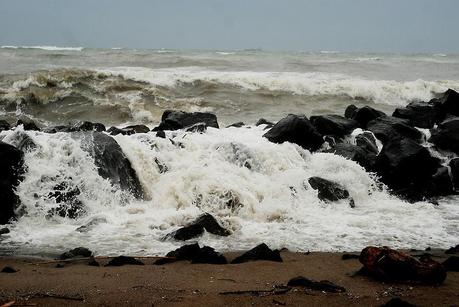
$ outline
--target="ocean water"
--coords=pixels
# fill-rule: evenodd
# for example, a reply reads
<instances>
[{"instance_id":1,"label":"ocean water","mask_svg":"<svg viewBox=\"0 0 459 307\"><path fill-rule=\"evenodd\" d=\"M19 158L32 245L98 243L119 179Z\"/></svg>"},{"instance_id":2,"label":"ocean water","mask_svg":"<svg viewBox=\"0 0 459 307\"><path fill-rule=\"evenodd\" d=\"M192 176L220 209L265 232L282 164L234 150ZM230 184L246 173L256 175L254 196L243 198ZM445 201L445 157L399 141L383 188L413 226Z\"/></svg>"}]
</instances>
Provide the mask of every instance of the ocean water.
<instances>
[{"instance_id":1,"label":"ocean water","mask_svg":"<svg viewBox=\"0 0 459 307\"><path fill-rule=\"evenodd\" d=\"M293 144L272 144L262 137L265 127L253 125L261 116L275 122L289 113L314 114L343 114L347 104L369 105L388 113L413 101L428 100L450 88L459 90L459 55L348 54L336 52L297 52L275 53L258 50L200 51L64 48L42 46L30 47L0 47L0 116L12 122L19 116L26 116L45 126L87 120L118 126L134 123L142 123L154 128L165 109L214 112L218 117L221 129L209 128L205 134L186 133L182 131L167 132L167 136L183 146L177 146L150 133L115 137L136 171L146 195L144 200L137 200L98 175L93 159L81 147L81 141L68 133L49 134L31 131L25 131L38 146L24 155L28 171L17 191L26 214L10 225L11 233L2 239L2 250L22 254L54 253L78 246L86 246L99 254L160 255L183 244L163 239L166 234L191 221L203 212L210 212L234 233L230 236L222 238L207 234L196 240L222 251L247 249L263 241L274 248L286 247L296 251L359 250L367 245L387 245L398 248L448 247L459 243L459 197L440 198L438 206L425 202L409 204L389 194L378 182L378 178L353 162L332 154L309 152ZM88 212L77 219L46 216L57 204L47 197L57 179L71 182L81 190L80 198ZM338 182L348 189L356 204L353 210L344 201L331 204L320 201L306 181L310 176L319 176ZM0 139L13 144L20 128L16 130L0 132ZM80 233L75 229L92 221L98 221L87 233ZM240 120L248 125L242 128L223 128ZM166 164L168 172L160 173L154 159Z\"/></svg>"}]
</instances>

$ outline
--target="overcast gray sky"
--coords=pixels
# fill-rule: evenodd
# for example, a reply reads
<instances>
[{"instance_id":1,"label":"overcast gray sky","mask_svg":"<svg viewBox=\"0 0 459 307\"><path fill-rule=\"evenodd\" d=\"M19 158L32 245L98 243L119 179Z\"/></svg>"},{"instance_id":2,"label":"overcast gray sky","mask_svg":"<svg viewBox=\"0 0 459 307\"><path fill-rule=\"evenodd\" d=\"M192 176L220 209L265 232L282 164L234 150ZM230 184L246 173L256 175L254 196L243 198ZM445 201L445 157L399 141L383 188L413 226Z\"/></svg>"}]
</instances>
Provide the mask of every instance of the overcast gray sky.
<instances>
[{"instance_id":1,"label":"overcast gray sky","mask_svg":"<svg viewBox=\"0 0 459 307\"><path fill-rule=\"evenodd\" d=\"M293 50L314 51L318 50L408 52L440 52L459 53L459 0L260 0L159 0L0 0L0 45L42 45L102 47L161 48L188 49L232 49L261 48L269 50Z\"/></svg>"}]
</instances>

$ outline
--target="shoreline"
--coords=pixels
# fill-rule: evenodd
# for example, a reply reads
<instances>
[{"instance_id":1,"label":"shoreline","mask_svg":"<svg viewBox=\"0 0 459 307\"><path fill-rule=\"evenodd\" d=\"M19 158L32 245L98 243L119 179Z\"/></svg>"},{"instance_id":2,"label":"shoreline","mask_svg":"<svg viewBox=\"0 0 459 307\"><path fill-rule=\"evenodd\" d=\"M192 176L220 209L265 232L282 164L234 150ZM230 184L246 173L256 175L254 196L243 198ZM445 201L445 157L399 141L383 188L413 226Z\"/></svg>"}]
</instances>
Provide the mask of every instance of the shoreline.
<instances>
[{"instance_id":1,"label":"shoreline","mask_svg":"<svg viewBox=\"0 0 459 307\"><path fill-rule=\"evenodd\" d=\"M0 257L0 267L10 266L19 271L12 274L0 273L0 305L14 301L19 305L79 306L85 305L110 306L116 304L148 306L206 306L225 305L232 306L307 305L316 306L324 304L332 306L354 305L381 306L393 298L399 298L417 306L428 306L453 305L459 300L459 272L448 272L446 279L442 285L434 286L394 282L383 282L367 276L354 274L362 267L358 259L341 260L344 253L330 253L324 252L298 253L287 251L280 251L284 262L256 261L239 264L192 264L188 261L182 261L161 265L152 265L153 259L141 259L145 265L128 265L117 267L106 267L107 259L99 259L100 267L89 266L86 261L67 262L57 266L59 262L43 263L36 258L24 257ZM285 293L279 290L286 286L289 280L299 275L318 281L327 280L346 289L345 293L326 293L309 289L295 288ZM443 262L449 255L442 250L429 251L435 261ZM240 252L223 253L230 260L240 256ZM410 251L411 255L419 256L426 251Z\"/></svg>"}]
</instances>

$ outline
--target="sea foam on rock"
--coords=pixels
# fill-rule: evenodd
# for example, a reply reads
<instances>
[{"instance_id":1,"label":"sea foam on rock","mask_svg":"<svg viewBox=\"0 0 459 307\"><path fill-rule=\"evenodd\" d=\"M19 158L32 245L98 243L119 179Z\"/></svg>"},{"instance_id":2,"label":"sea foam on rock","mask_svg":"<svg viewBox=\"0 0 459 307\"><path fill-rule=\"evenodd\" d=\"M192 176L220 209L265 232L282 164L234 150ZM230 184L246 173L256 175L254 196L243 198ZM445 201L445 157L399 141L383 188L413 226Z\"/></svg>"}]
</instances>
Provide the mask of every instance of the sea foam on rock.
<instances>
[{"instance_id":1,"label":"sea foam on rock","mask_svg":"<svg viewBox=\"0 0 459 307\"><path fill-rule=\"evenodd\" d=\"M171 237L177 240L185 241L199 236L203 234L205 230L210 233L215 235L222 236L227 236L231 234L231 232L220 225L212 215L207 213L200 216L195 220L188 225L177 230L172 233L168 234L167 237Z\"/></svg>"},{"instance_id":2,"label":"sea foam on rock","mask_svg":"<svg viewBox=\"0 0 459 307\"><path fill-rule=\"evenodd\" d=\"M154 131L163 130L176 130L181 129L192 126L199 123L205 123L206 127L210 127L219 128L216 115L211 113L197 112L190 113L181 111L166 110L162 116L161 122L159 126L153 129Z\"/></svg>"}]
</instances>

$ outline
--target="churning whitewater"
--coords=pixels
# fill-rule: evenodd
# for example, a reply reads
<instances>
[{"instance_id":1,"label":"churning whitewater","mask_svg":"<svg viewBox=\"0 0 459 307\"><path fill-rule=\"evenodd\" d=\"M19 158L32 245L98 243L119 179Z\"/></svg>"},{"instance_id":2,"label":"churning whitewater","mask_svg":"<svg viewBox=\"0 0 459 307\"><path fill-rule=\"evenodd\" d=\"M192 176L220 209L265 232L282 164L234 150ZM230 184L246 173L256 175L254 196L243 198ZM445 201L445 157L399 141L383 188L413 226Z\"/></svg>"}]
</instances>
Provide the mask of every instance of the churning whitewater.
<instances>
[{"instance_id":1,"label":"churning whitewater","mask_svg":"<svg viewBox=\"0 0 459 307\"><path fill-rule=\"evenodd\" d=\"M166 139L152 132L113 136L134 169L143 192L143 198L138 198L101 176L92 151L87 149L87 140L78 132L48 133L23 129L22 125L0 132L0 141L24 148L25 173L16 191L22 205L16 210L20 217L7 226L11 233L1 238L1 253L32 254L54 253L83 245L99 255L161 255L180 246L183 242L165 239L166 235L194 220L204 212L212 214L232 235L220 237L207 233L193 240L221 251L249 249L263 241L273 248L286 248L296 251L355 251L369 245L386 245L396 248L447 248L456 243L459 232L459 197L439 197L437 205L427 202L408 203L388 193L375 174L368 172L355 162L331 153L311 152L293 143L274 144L264 137L267 126L254 124L261 116L275 122L289 113L312 115L319 114L343 114L347 104L369 105L388 113L413 101L428 101L449 89L459 90L459 57L455 55L405 55L320 53L272 53L255 50L230 51L195 51L64 48L43 46L30 47L0 47L0 116L12 123L23 117L33 120L43 128L85 120L121 127L135 123L156 127L165 109L177 109L190 112L212 112L217 114L221 129L208 127L204 134L184 131L165 131ZM318 176L342 185L354 200L355 208L351 208L346 200L328 203L319 199L317 191L311 188L308 178ZM50 213L60 205L49 195L58 186L80 193L78 198L85 207L75 219ZM247 124L242 127L224 127L239 120ZM356 131L347 141L353 143ZM34 146L24 146L24 139Z\"/></svg>"}]
</instances>

